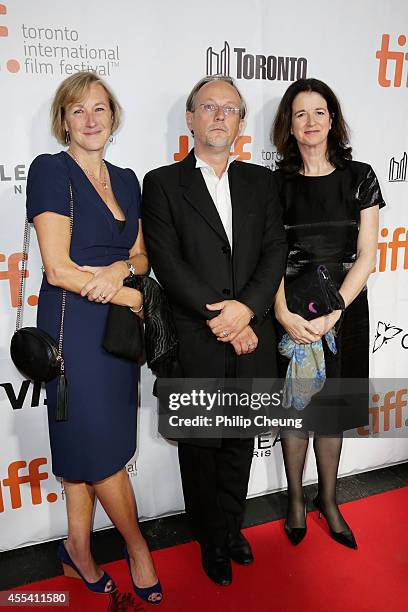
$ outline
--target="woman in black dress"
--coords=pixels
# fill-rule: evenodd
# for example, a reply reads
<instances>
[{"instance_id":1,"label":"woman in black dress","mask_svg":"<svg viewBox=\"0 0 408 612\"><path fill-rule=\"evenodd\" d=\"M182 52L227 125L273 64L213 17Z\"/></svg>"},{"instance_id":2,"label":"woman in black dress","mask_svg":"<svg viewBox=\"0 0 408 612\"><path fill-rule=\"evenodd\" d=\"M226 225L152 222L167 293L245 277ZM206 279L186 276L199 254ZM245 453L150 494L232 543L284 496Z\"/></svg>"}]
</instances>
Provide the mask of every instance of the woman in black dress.
<instances>
[{"instance_id":1,"label":"woman in black dress","mask_svg":"<svg viewBox=\"0 0 408 612\"><path fill-rule=\"evenodd\" d=\"M273 126L273 141L281 158L276 176L280 194L289 249L286 272L276 297L275 314L277 321L296 344L307 344L322 339L327 378L368 378L369 326L366 282L376 263L376 257L379 209L384 203L376 176L368 164L352 161L351 149L348 145L348 130L336 94L324 83L315 79L300 79L289 87L281 100ZM345 521L336 503L336 483L344 431L368 424L368 402L356 402L352 405L324 405L316 396L300 416L304 416L303 432L282 434L282 447L288 486L288 509L285 531L292 543L299 544L306 532L306 505L302 489L302 478L310 430L314 431L314 445L318 475L318 494L313 503L327 519L332 537L340 543L351 548L357 547L353 533ZM344 299L346 307L342 321L340 310L310 321L288 310L284 286L321 264L325 265ZM335 327L339 327L336 334L337 354L329 351L323 335ZM288 360L280 356L281 377L286 375Z\"/></svg>"}]
</instances>

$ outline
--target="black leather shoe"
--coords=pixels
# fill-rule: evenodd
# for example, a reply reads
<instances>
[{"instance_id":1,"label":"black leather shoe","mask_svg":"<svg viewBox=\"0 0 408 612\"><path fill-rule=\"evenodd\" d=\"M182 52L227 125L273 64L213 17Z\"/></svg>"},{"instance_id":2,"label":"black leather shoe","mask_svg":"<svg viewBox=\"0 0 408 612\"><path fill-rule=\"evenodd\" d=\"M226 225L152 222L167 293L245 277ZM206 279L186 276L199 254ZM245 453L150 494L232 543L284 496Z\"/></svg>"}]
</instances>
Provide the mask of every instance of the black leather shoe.
<instances>
[{"instance_id":1,"label":"black leather shoe","mask_svg":"<svg viewBox=\"0 0 408 612\"><path fill-rule=\"evenodd\" d=\"M222 586L227 586L231 584L232 580L232 571L231 562L226 553L225 549L219 546L201 545L201 555L202 567L209 578L214 582Z\"/></svg>"},{"instance_id":2,"label":"black leather shoe","mask_svg":"<svg viewBox=\"0 0 408 612\"><path fill-rule=\"evenodd\" d=\"M293 545L297 545L303 540L305 536L307 531L306 527L299 528L294 527L294 528L290 527L285 521L284 528L285 532L288 537L290 541Z\"/></svg>"},{"instance_id":3,"label":"black leather shoe","mask_svg":"<svg viewBox=\"0 0 408 612\"><path fill-rule=\"evenodd\" d=\"M245 565L252 563L254 559L251 548L249 543L242 533L238 532L239 533L228 533L226 542L227 552L230 558L237 563Z\"/></svg>"},{"instance_id":4,"label":"black leather shoe","mask_svg":"<svg viewBox=\"0 0 408 612\"><path fill-rule=\"evenodd\" d=\"M306 522L306 502L305 504L304 511L305 523L305 527L290 527L288 524L287 519L284 524L284 529L286 534L293 545L297 545L303 540L305 536L307 531Z\"/></svg>"},{"instance_id":5,"label":"black leather shoe","mask_svg":"<svg viewBox=\"0 0 408 612\"><path fill-rule=\"evenodd\" d=\"M337 532L333 530L329 523L326 515L323 509L318 496L313 500L313 504L318 511L318 518L321 518L321 515L323 515L327 522L329 527L329 531L332 538L338 543L351 549L357 549L358 547L356 540L352 531L346 523L347 529L341 532Z\"/></svg>"}]
</instances>

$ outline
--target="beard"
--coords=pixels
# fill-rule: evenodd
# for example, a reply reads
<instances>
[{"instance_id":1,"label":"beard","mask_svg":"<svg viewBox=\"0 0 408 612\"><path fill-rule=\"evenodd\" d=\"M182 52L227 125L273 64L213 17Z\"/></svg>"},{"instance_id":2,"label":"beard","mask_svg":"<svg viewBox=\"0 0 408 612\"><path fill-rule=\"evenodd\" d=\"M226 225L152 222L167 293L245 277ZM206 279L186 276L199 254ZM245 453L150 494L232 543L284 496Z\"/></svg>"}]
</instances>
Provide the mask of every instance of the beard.
<instances>
[{"instance_id":1,"label":"beard","mask_svg":"<svg viewBox=\"0 0 408 612\"><path fill-rule=\"evenodd\" d=\"M227 131L222 131L210 130L206 137L206 145L219 148L223 148L231 144L230 140L230 136Z\"/></svg>"}]
</instances>

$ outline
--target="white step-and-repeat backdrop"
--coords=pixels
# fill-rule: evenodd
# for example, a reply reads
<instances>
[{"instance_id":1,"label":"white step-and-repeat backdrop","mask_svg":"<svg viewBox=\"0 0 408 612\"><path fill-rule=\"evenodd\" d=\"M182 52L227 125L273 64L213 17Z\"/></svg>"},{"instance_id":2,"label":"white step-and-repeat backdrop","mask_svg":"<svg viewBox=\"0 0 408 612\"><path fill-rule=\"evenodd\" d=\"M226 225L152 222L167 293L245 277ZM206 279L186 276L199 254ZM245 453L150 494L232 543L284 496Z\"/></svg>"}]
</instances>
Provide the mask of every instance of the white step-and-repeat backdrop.
<instances>
[{"instance_id":1,"label":"white step-and-repeat backdrop","mask_svg":"<svg viewBox=\"0 0 408 612\"><path fill-rule=\"evenodd\" d=\"M408 384L393 384L392 378L404 379L408 371L408 201L407 162L408 140L407 102L408 82L408 5L405 0L358 0L354 2L315 0L309 5L297 0L285 4L277 0L207 0L201 4L182 0L146 2L97 0L61 2L50 0L5 0L0 5L0 219L0 551L63 536L67 530L62 486L51 474L44 390L19 376L9 359L8 347L15 321L25 205L26 176L30 162L38 153L59 151L49 129L49 106L55 89L62 79L80 69L95 70L110 82L126 112L123 124L106 154L109 161L134 169L141 180L148 169L182 159L192 143L184 122L184 103L191 86L206 73L225 72L236 78L250 109L244 133L234 147L240 158L274 169L277 155L269 139L270 126L281 95L292 81L300 77L318 77L331 85L340 98L350 126L355 158L372 164L379 178L388 206L381 214L377 269L370 280L371 328L371 375L390 379L388 393L372 395L370 411L378 436L368 439L364 430L354 439L346 439L341 464L342 475L408 460L407 419ZM146 369L142 374L137 454L128 466L142 519L184 510L175 446L157 435L156 403L151 394L153 379ZM273 448L271 436L257 438L249 492L250 496L286 487L279 444ZM33 249L29 259L24 323L34 322L41 274L39 257ZM308 459L305 481L316 480L314 460ZM99 507L94 525L99 529L110 523ZM395 438L383 439L381 432L395 429Z\"/></svg>"}]
</instances>

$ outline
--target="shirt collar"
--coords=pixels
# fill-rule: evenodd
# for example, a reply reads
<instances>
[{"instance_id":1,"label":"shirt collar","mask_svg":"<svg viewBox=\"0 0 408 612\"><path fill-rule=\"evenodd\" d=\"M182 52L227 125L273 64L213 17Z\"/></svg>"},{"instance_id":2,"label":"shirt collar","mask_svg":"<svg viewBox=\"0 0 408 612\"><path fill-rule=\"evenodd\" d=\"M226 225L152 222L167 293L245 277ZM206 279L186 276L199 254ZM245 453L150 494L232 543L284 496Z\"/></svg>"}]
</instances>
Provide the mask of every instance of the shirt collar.
<instances>
[{"instance_id":1,"label":"shirt collar","mask_svg":"<svg viewBox=\"0 0 408 612\"><path fill-rule=\"evenodd\" d=\"M213 168L206 162L201 159L197 156L195 154L196 162L196 168L204 168L211 172L211 173L215 174L215 172ZM224 175L227 171L228 173L229 166L235 161L236 157L232 156L229 156L229 157Z\"/></svg>"}]
</instances>

